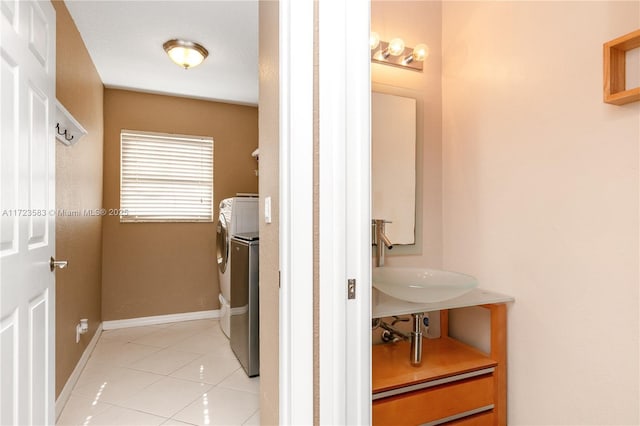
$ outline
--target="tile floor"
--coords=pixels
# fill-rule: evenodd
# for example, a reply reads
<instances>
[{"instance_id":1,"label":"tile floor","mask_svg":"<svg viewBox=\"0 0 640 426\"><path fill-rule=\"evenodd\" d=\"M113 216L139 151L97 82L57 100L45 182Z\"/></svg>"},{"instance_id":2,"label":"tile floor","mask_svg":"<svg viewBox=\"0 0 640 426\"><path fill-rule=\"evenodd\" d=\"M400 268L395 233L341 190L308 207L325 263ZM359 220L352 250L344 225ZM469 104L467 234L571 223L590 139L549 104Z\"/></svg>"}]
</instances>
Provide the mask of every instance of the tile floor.
<instances>
[{"instance_id":1,"label":"tile floor","mask_svg":"<svg viewBox=\"0 0 640 426\"><path fill-rule=\"evenodd\" d=\"M177 323L104 331L101 336L65 407L57 421L57 425L125 425L132 426L155 425L259 425L259 378L248 378L230 348L229 342L220 329L217 320L197 320Z\"/></svg>"}]
</instances>

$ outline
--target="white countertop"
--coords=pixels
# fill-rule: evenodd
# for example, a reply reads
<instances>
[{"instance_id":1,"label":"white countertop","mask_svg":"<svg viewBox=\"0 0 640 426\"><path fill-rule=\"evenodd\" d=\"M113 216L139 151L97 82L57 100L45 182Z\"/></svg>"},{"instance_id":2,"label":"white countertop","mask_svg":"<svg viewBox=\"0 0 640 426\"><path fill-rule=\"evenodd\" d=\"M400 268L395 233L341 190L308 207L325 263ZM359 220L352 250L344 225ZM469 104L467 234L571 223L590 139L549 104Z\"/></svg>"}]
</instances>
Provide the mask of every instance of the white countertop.
<instances>
[{"instance_id":1,"label":"white countertop","mask_svg":"<svg viewBox=\"0 0 640 426\"><path fill-rule=\"evenodd\" d=\"M374 288L372 294L372 318L379 318L397 315L403 315L422 312L427 312L481 305L485 304L513 302L515 299L510 296L477 288L459 297L439 302L431 303L417 303L409 302L394 298Z\"/></svg>"}]
</instances>

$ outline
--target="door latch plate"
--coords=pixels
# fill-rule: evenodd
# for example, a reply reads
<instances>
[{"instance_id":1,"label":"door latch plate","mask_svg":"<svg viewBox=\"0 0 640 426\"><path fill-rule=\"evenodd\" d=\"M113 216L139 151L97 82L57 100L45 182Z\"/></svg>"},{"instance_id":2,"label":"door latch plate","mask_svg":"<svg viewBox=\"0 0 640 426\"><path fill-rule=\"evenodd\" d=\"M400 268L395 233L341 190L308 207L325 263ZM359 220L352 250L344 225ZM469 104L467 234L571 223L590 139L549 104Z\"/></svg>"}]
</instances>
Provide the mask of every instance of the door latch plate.
<instances>
[{"instance_id":1,"label":"door latch plate","mask_svg":"<svg viewBox=\"0 0 640 426\"><path fill-rule=\"evenodd\" d=\"M355 299L356 297L356 280L354 279L348 279L348 299Z\"/></svg>"}]
</instances>

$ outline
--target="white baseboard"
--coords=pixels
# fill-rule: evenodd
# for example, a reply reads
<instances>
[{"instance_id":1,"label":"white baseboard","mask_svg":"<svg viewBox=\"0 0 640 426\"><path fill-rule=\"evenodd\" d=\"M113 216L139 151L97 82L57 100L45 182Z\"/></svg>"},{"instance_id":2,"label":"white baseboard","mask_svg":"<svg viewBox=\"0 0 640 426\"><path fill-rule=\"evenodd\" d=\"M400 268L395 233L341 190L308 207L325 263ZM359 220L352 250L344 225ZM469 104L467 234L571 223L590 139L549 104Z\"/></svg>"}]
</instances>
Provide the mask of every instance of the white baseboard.
<instances>
[{"instance_id":1,"label":"white baseboard","mask_svg":"<svg viewBox=\"0 0 640 426\"><path fill-rule=\"evenodd\" d=\"M202 311L163 315L127 319L119 320L103 321L102 326L104 330L109 330L132 327L153 325L185 321L204 319L214 319L220 317L220 310L209 310L207 311Z\"/></svg>"},{"instance_id":2,"label":"white baseboard","mask_svg":"<svg viewBox=\"0 0 640 426\"><path fill-rule=\"evenodd\" d=\"M100 324L91 340L85 349L81 357L55 402L55 415L56 419L59 417L71 394L73 389L79 378L88 360L98 341L103 329L103 325Z\"/></svg>"}]
</instances>

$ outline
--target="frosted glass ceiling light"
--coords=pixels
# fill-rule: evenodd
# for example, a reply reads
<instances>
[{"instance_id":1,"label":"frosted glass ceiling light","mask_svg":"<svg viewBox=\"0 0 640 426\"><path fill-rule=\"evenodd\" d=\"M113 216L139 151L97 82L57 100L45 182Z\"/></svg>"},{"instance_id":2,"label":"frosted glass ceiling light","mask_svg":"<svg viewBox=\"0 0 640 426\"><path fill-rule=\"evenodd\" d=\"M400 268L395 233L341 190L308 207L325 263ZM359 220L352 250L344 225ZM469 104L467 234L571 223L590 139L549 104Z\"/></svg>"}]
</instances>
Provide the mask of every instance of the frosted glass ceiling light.
<instances>
[{"instance_id":1,"label":"frosted glass ceiling light","mask_svg":"<svg viewBox=\"0 0 640 426\"><path fill-rule=\"evenodd\" d=\"M167 41L163 45L164 49L173 62L185 69L189 69L198 65L208 56L208 50L199 44L194 42L176 39Z\"/></svg>"}]
</instances>

